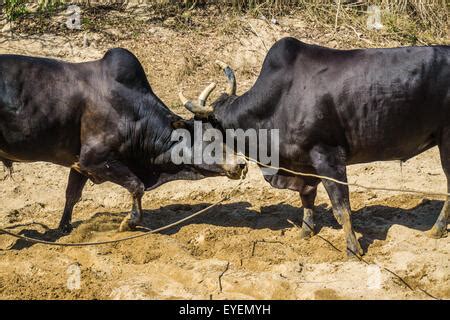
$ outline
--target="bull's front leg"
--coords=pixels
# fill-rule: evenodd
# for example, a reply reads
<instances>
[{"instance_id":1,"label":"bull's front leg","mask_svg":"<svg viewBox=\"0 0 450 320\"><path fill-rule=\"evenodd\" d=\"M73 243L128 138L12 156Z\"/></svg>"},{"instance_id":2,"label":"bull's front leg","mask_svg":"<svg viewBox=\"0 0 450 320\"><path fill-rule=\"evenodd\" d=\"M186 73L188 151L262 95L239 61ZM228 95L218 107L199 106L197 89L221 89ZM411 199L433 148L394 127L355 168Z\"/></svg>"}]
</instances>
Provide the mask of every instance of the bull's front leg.
<instances>
[{"instance_id":1,"label":"bull's front leg","mask_svg":"<svg viewBox=\"0 0 450 320\"><path fill-rule=\"evenodd\" d=\"M314 228L315 230L314 217L314 204L317 192L317 185L311 186L306 184L300 192L300 197L302 202L303 210L302 227L300 233L300 238L305 239L312 237L315 233Z\"/></svg>"},{"instance_id":2,"label":"bull's front leg","mask_svg":"<svg viewBox=\"0 0 450 320\"><path fill-rule=\"evenodd\" d=\"M141 202L145 189L143 182L126 166L117 160L107 160L95 164L80 162L82 170L87 172L99 181L110 181L123 187L129 191L132 197L132 210L128 216L123 221L120 226L119 231L124 231L134 229L142 220L142 209Z\"/></svg>"},{"instance_id":3,"label":"bull's front leg","mask_svg":"<svg viewBox=\"0 0 450 320\"><path fill-rule=\"evenodd\" d=\"M122 222L119 228L119 231L124 232L122 231L127 231L135 228L138 224L142 222L142 206L141 201L143 193L140 195L133 195L132 198L132 209L130 213Z\"/></svg>"},{"instance_id":4,"label":"bull's front leg","mask_svg":"<svg viewBox=\"0 0 450 320\"><path fill-rule=\"evenodd\" d=\"M363 255L363 251L357 239L352 226L350 202L349 201L349 191L348 186L340 184L326 179L322 179L322 182L328 194L332 204L333 209L333 213L336 219L343 228L346 236L347 252L348 256ZM313 165L319 175L322 175L342 181L347 182L345 159L345 154L343 150L339 148L331 148L321 146L312 148L310 154Z\"/></svg>"}]
</instances>

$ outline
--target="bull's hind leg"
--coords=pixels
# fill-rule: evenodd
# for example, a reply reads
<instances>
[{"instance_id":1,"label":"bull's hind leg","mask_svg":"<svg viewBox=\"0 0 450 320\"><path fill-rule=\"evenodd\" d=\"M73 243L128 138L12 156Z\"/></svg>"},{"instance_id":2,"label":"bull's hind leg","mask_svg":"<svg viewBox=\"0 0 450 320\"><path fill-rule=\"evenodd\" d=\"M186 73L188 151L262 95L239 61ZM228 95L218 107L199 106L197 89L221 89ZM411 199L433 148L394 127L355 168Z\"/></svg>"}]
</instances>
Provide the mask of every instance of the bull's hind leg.
<instances>
[{"instance_id":1,"label":"bull's hind leg","mask_svg":"<svg viewBox=\"0 0 450 320\"><path fill-rule=\"evenodd\" d=\"M442 238L447 236L447 229L449 213L450 208L449 203L449 199L447 196L447 198L442 209L438 218L431 230L428 231L427 234L429 237L437 239ZM448 190L450 190L449 187Z\"/></svg>"},{"instance_id":2,"label":"bull's hind leg","mask_svg":"<svg viewBox=\"0 0 450 320\"><path fill-rule=\"evenodd\" d=\"M306 184L300 192L300 197L302 202L303 208L303 218L301 231L299 236L303 239L309 238L314 235L314 226L315 228L314 220L314 204L317 192L317 185L311 186Z\"/></svg>"},{"instance_id":3,"label":"bull's hind leg","mask_svg":"<svg viewBox=\"0 0 450 320\"><path fill-rule=\"evenodd\" d=\"M88 178L75 170L71 168L69 175L68 184L66 190L66 201L65 205L64 212L60 221L59 226L59 230L64 233L69 233L72 229L71 222L73 209L76 203L80 200L82 193L84 187Z\"/></svg>"},{"instance_id":4,"label":"bull's hind leg","mask_svg":"<svg viewBox=\"0 0 450 320\"><path fill-rule=\"evenodd\" d=\"M447 179L447 192L450 192L450 128L446 128L448 129L444 129L440 140L439 147L441 162L443 169ZM428 236L435 238L441 238L447 236L447 229L450 207L450 200L448 196L445 201L444 205L432 229L427 232Z\"/></svg>"},{"instance_id":5,"label":"bull's hind leg","mask_svg":"<svg viewBox=\"0 0 450 320\"><path fill-rule=\"evenodd\" d=\"M327 192L332 203L333 213L339 224L342 225L346 236L347 249L347 253L350 257L356 255L358 256L363 254L363 251L357 239L352 226L351 215L351 211L349 199L349 190L347 185L339 184L333 181L326 179L322 179L322 182ZM347 181L345 161L345 153L339 148L329 148L317 146L312 149L310 153L313 165L319 175L326 176L338 180L346 182Z\"/></svg>"}]
</instances>

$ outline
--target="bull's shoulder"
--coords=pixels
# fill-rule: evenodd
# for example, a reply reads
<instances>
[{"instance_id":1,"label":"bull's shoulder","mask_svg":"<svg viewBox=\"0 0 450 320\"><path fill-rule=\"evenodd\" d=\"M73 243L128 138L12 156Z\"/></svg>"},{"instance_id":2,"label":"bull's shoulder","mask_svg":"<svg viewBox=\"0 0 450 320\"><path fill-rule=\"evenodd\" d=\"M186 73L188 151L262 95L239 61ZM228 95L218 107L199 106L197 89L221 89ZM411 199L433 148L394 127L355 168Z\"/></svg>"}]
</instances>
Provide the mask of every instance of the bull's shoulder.
<instances>
[{"instance_id":1,"label":"bull's shoulder","mask_svg":"<svg viewBox=\"0 0 450 320\"><path fill-rule=\"evenodd\" d=\"M303 47L303 48L309 46L309 45L293 37L284 37L274 43L271 49L272 50L290 51L291 50L297 51Z\"/></svg>"},{"instance_id":2,"label":"bull's shoulder","mask_svg":"<svg viewBox=\"0 0 450 320\"><path fill-rule=\"evenodd\" d=\"M277 41L270 49L266 57L263 68L273 71L277 69L282 69L284 73L295 69L293 67L298 59L305 61L313 61L318 57L334 55L349 55L350 51L337 50L306 43L292 37L286 37Z\"/></svg>"},{"instance_id":3,"label":"bull's shoulder","mask_svg":"<svg viewBox=\"0 0 450 320\"><path fill-rule=\"evenodd\" d=\"M285 67L289 67L294 62L301 51L308 45L302 42L295 38L291 37L286 37L277 41L270 49L267 55L265 60L265 64L273 68Z\"/></svg>"},{"instance_id":4,"label":"bull's shoulder","mask_svg":"<svg viewBox=\"0 0 450 320\"><path fill-rule=\"evenodd\" d=\"M107 51L102 60L106 73L113 79L129 88L144 92L151 91L151 88L146 76L145 72L138 58L132 53L126 49L122 48L115 48Z\"/></svg>"}]
</instances>

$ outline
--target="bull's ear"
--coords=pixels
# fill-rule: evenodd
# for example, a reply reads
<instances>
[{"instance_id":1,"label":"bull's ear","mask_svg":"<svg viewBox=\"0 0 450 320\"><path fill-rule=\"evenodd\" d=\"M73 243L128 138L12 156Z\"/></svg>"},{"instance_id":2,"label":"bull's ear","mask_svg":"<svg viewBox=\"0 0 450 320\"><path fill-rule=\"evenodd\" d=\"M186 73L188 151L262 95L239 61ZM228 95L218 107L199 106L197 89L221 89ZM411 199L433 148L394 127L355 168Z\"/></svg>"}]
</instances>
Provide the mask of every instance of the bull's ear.
<instances>
[{"instance_id":1,"label":"bull's ear","mask_svg":"<svg viewBox=\"0 0 450 320\"><path fill-rule=\"evenodd\" d=\"M187 128L186 122L183 120L176 120L171 123L173 129L183 129Z\"/></svg>"}]
</instances>

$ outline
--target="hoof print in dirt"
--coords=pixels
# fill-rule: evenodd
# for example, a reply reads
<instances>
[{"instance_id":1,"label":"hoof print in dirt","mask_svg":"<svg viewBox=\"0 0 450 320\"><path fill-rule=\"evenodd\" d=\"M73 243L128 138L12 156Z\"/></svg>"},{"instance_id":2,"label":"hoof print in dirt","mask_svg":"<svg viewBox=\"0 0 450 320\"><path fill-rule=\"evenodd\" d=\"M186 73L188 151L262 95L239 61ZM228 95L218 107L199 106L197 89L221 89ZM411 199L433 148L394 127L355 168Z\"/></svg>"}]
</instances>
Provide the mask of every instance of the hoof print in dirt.
<instances>
[{"instance_id":1,"label":"hoof print in dirt","mask_svg":"<svg viewBox=\"0 0 450 320\"><path fill-rule=\"evenodd\" d=\"M347 257L349 260L353 260L358 261L362 259L360 258L364 255L364 251L363 250L359 245L358 248L347 248L346 253L347 253Z\"/></svg>"}]
</instances>

